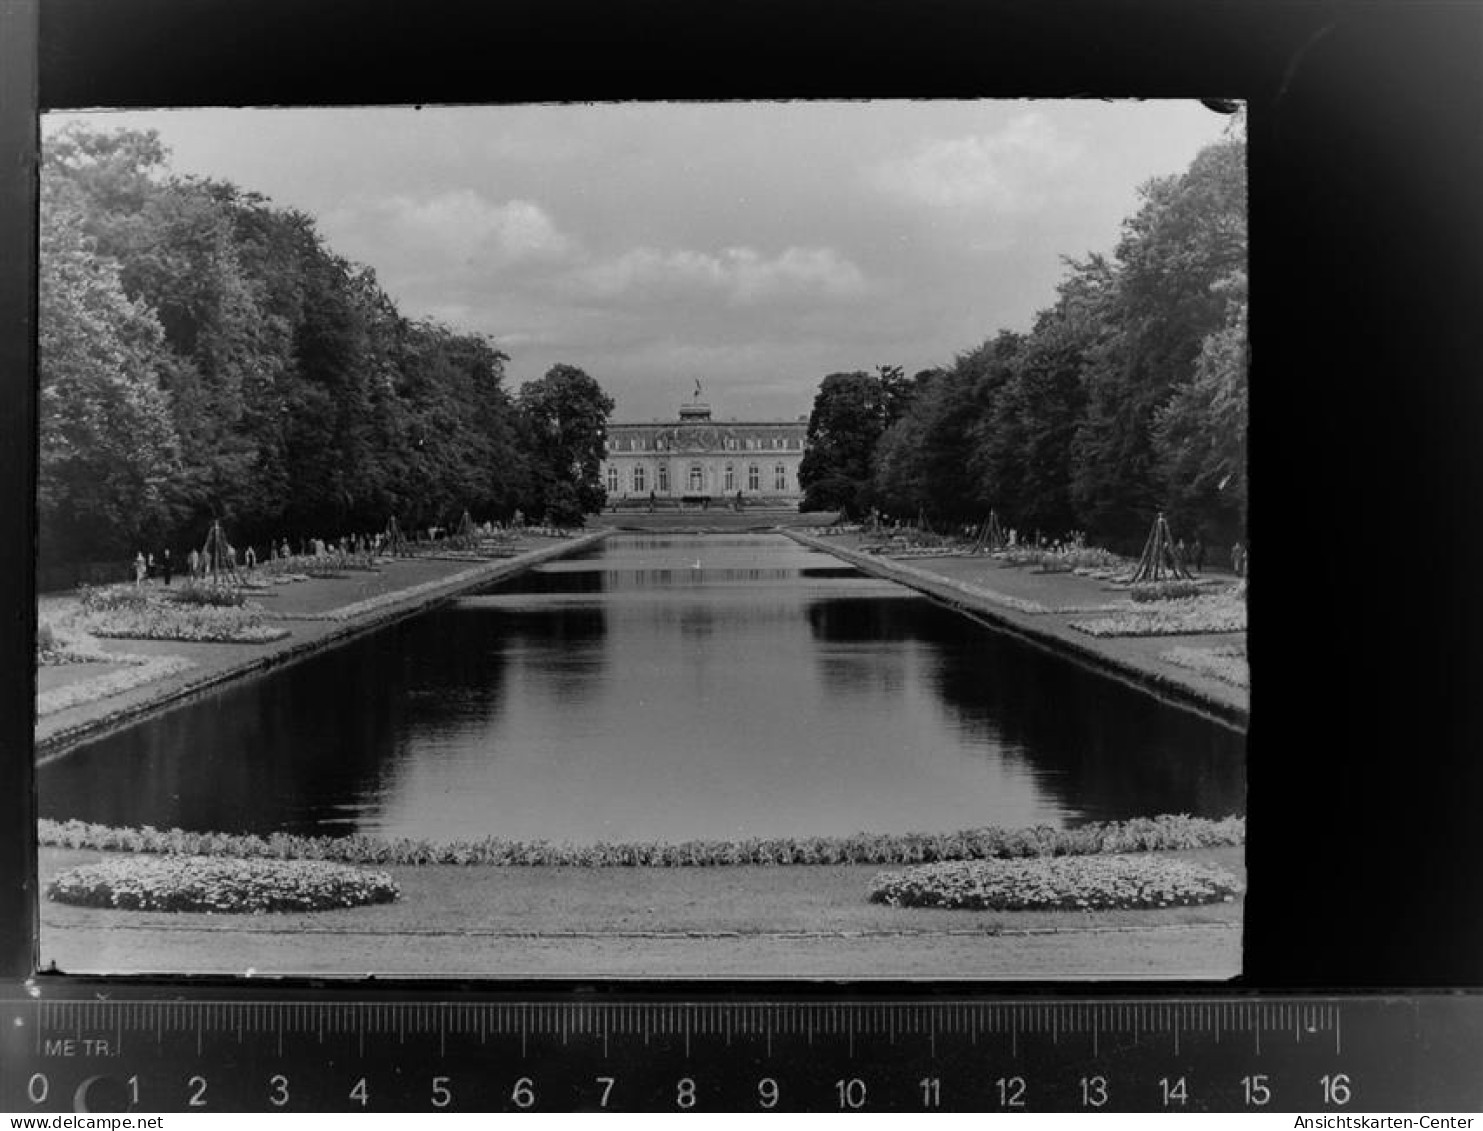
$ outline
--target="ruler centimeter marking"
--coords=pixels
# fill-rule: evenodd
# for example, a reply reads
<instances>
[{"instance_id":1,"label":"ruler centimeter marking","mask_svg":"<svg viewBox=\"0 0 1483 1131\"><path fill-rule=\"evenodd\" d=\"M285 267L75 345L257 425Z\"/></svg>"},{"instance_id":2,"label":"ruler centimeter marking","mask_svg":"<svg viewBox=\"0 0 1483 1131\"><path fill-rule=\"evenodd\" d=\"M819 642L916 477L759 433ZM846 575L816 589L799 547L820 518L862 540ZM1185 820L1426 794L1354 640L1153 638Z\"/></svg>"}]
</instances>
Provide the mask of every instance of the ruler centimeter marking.
<instances>
[{"instance_id":1,"label":"ruler centimeter marking","mask_svg":"<svg viewBox=\"0 0 1483 1131\"><path fill-rule=\"evenodd\" d=\"M117 987L103 998L52 996L5 1002L0 1108L51 1111L75 1092L91 1104L122 1067L137 1104L141 1088L162 1105L206 1106L231 1087L212 1070L218 1065L279 1065L272 1078L320 1085L319 1103L347 1105L334 1091L352 1056L364 1067L355 1101L367 1107L367 1082L386 1068L400 1081L419 1067L442 1066L440 1101L455 1076L502 1063L498 1051L518 1049L524 1066L514 1093L516 1107L559 1106L559 1095L582 1095L576 1065L601 1070L596 1078L632 1080L672 1071L687 1081L687 1108L702 1076L686 1065L705 1066L708 1095L749 1095L736 1081L767 1064L766 1093L776 1107L786 1077L792 1103L827 1110L905 1103L919 1083L922 1103L950 1107L949 1088L980 1103L1065 1109L1185 1100L1197 1085L1208 1110L1250 1110L1272 1104L1315 1110L1409 1110L1415 1104L1472 1111L1483 1099L1473 1075L1483 1054L1483 995L1259 999L1236 997L986 1000L652 1000L629 998L437 1001L404 993L372 1000L265 998L243 993L196 999L183 990L130 998L131 987ZM1447 1085L1450 1057L1459 1063L1458 1104L1419 1095L1420 1080ZM1440 1017L1453 1027L1437 1036L1426 1031ZM1250 1040L1222 1041L1230 1033L1250 1034ZM195 1091L179 1092L187 1076ZM1417 1050L1426 1036L1425 1064Z\"/></svg>"}]
</instances>

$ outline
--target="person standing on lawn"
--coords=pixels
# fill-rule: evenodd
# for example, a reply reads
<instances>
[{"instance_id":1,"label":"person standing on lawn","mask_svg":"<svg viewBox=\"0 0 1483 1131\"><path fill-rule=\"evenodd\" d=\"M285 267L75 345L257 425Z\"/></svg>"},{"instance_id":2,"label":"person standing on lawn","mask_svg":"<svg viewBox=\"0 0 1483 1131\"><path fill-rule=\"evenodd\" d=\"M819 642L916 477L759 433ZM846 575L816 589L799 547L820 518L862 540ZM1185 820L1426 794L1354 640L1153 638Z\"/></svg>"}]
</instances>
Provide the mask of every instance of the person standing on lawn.
<instances>
[{"instance_id":1,"label":"person standing on lawn","mask_svg":"<svg viewBox=\"0 0 1483 1131\"><path fill-rule=\"evenodd\" d=\"M135 580L136 587L142 586L147 570L147 564L145 556L141 549L136 555L134 562Z\"/></svg>"},{"instance_id":2,"label":"person standing on lawn","mask_svg":"<svg viewBox=\"0 0 1483 1131\"><path fill-rule=\"evenodd\" d=\"M160 567L163 579L164 585L168 587L171 583L173 575L173 563L171 558L170 551L167 546L162 552L160 563Z\"/></svg>"},{"instance_id":3,"label":"person standing on lawn","mask_svg":"<svg viewBox=\"0 0 1483 1131\"><path fill-rule=\"evenodd\" d=\"M1205 558L1205 545L1197 532L1193 542L1193 554L1194 570L1197 574L1202 572Z\"/></svg>"}]
</instances>

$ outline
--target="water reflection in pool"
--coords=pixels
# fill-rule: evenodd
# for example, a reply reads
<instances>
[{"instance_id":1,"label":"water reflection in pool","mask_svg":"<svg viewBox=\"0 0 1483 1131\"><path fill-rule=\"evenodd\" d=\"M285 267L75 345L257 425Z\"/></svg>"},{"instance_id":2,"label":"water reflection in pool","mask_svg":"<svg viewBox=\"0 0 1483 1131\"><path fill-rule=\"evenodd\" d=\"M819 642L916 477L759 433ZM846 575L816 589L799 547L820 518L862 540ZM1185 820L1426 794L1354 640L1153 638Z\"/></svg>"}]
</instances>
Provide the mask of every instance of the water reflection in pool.
<instances>
[{"instance_id":1,"label":"water reflection in pool","mask_svg":"<svg viewBox=\"0 0 1483 1131\"><path fill-rule=\"evenodd\" d=\"M261 832L360 833L441 840L495 836L575 842L831 834L1072 823L1172 811L1217 816L1244 809L1243 736L988 629L893 584L871 579L777 535L623 537L288 668L242 682L42 767L42 813L110 823Z\"/></svg>"}]
</instances>

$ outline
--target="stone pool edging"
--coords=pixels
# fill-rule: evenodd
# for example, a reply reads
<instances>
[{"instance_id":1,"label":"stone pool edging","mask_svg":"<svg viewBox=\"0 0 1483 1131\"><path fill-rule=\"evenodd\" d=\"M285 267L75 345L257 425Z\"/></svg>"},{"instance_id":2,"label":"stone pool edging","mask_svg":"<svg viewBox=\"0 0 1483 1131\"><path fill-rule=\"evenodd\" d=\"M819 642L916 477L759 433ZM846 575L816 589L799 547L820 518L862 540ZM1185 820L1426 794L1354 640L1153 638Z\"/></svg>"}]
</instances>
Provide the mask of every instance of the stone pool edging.
<instances>
[{"instance_id":1,"label":"stone pool edging","mask_svg":"<svg viewBox=\"0 0 1483 1131\"><path fill-rule=\"evenodd\" d=\"M1062 627L1052 609L1033 613L1014 606L1033 603L1014 598L998 599L1000 595L914 566L831 543L831 539L807 534L791 528L778 531L800 544L838 558L872 576L893 581L924 594L960 612L985 621L1025 641L1119 679L1135 687L1182 706L1193 707L1243 731L1249 726L1249 708L1209 694L1205 689L1181 679L1175 672L1161 672L1136 658L1119 654L1114 638L1089 637L1084 641L1049 630L1048 626Z\"/></svg>"},{"instance_id":2,"label":"stone pool edging","mask_svg":"<svg viewBox=\"0 0 1483 1131\"><path fill-rule=\"evenodd\" d=\"M293 635L262 645L263 651L249 660L202 675L163 694L35 739L34 750L37 766L63 756L80 742L132 724L243 677L293 663L338 646L364 634L441 605L473 588L511 577L547 561L564 557L599 543L613 532L607 527L510 558L491 560L484 569L475 564L434 584L424 583L400 598L337 622L330 617L319 622L336 624L332 630L311 640L295 640Z\"/></svg>"}]
</instances>

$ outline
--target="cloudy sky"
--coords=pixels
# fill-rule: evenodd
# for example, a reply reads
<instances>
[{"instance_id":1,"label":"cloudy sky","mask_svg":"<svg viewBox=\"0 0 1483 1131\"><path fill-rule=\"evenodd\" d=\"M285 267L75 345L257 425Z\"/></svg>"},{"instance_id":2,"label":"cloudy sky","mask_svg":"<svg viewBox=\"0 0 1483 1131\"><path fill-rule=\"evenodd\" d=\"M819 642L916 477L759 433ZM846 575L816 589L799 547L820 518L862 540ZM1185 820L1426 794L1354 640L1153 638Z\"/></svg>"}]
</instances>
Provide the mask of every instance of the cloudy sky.
<instances>
[{"instance_id":1,"label":"cloudy sky","mask_svg":"<svg viewBox=\"0 0 1483 1131\"><path fill-rule=\"evenodd\" d=\"M944 363L1002 329L1022 329L1053 299L1064 256L1111 250L1145 180L1182 171L1201 147L1219 139L1230 121L1195 102L968 102L907 102L570 105L478 108L199 110L47 116L44 132L80 116L99 124L156 129L171 151L173 171L224 178L313 216L332 250L371 267L405 313L489 334L508 355L512 388L561 361L585 368L617 399L616 419L669 418L699 379L719 418L790 418L808 411L819 380L829 372L898 364L909 372Z\"/></svg>"}]
</instances>

